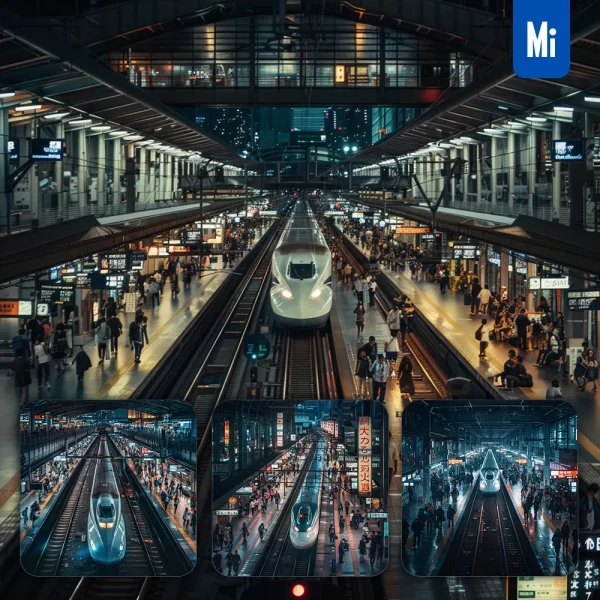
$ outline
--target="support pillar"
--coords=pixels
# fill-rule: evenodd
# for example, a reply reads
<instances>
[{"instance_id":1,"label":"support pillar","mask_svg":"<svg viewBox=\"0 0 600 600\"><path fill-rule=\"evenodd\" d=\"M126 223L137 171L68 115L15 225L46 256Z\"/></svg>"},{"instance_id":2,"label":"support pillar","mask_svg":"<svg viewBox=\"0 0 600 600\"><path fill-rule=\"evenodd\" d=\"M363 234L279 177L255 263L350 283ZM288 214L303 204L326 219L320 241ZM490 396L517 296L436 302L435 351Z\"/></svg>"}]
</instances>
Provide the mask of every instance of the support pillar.
<instances>
[{"instance_id":1,"label":"support pillar","mask_svg":"<svg viewBox=\"0 0 600 600\"><path fill-rule=\"evenodd\" d=\"M550 464L552 456L551 455L551 428L549 423L544 423L544 454L543 461L544 459L543 474L544 481L548 487L551 479L551 473Z\"/></svg>"},{"instance_id":2,"label":"support pillar","mask_svg":"<svg viewBox=\"0 0 600 600\"><path fill-rule=\"evenodd\" d=\"M107 195L106 184L106 161L105 144L106 146L105 134L101 133L97 136L98 149L97 156L98 167L97 174L98 179L97 186L97 197L98 207L103 206L107 203L106 193Z\"/></svg>"},{"instance_id":3,"label":"support pillar","mask_svg":"<svg viewBox=\"0 0 600 600\"><path fill-rule=\"evenodd\" d=\"M482 144L477 144L476 149L476 184L477 204L481 203L482 199L482 175L483 149Z\"/></svg>"},{"instance_id":4,"label":"support pillar","mask_svg":"<svg viewBox=\"0 0 600 600\"><path fill-rule=\"evenodd\" d=\"M534 311L536 302L535 292L528 290L526 297L526 307L528 311ZM537 273L537 264L529 262L527 262L527 274L528 282L531 277L536 277Z\"/></svg>"},{"instance_id":5,"label":"support pillar","mask_svg":"<svg viewBox=\"0 0 600 600\"><path fill-rule=\"evenodd\" d=\"M147 194L147 201L151 203L157 202L156 201L157 194L156 189L156 168L157 154L156 150L150 150L147 158L148 162L148 171Z\"/></svg>"},{"instance_id":6,"label":"support pillar","mask_svg":"<svg viewBox=\"0 0 600 600\"><path fill-rule=\"evenodd\" d=\"M146 203L148 200L147 196L148 180L148 173L147 152L143 146L140 149L139 174L138 195L138 201L141 203Z\"/></svg>"},{"instance_id":7,"label":"support pillar","mask_svg":"<svg viewBox=\"0 0 600 600\"><path fill-rule=\"evenodd\" d=\"M509 255L505 252L501 251L500 278L500 287L505 288L508 294L509 272L508 268L509 264Z\"/></svg>"},{"instance_id":8,"label":"support pillar","mask_svg":"<svg viewBox=\"0 0 600 600\"><path fill-rule=\"evenodd\" d=\"M83 211L87 204L87 184L88 180L87 167L87 137L85 127L77 132L77 185L79 201L79 208Z\"/></svg>"},{"instance_id":9,"label":"support pillar","mask_svg":"<svg viewBox=\"0 0 600 600\"><path fill-rule=\"evenodd\" d=\"M497 184L498 162L498 138L494 135L491 140L491 172L490 177L491 199L491 204L494 209L496 205L496 190ZM495 213L495 210L491 211Z\"/></svg>"},{"instance_id":10,"label":"support pillar","mask_svg":"<svg viewBox=\"0 0 600 600\"><path fill-rule=\"evenodd\" d=\"M553 163L552 194L552 221L558 224L560 217L561 185L561 170L562 162L558 161ZM561 123L558 119L553 122L553 129L552 134L553 140L561 140Z\"/></svg>"},{"instance_id":11,"label":"support pillar","mask_svg":"<svg viewBox=\"0 0 600 600\"><path fill-rule=\"evenodd\" d=\"M9 163L8 156L8 145L7 141L9 137L8 109L2 108L0 111L0 141L3 141L0 145L0 219L5 220L5 227L1 230L10 233L11 227L11 198L12 194L9 194L6 187L7 177L9 173L8 167Z\"/></svg>"},{"instance_id":12,"label":"support pillar","mask_svg":"<svg viewBox=\"0 0 600 600\"><path fill-rule=\"evenodd\" d=\"M113 204L121 204L121 175L122 171L121 162L121 139L116 139L112 141L112 153L113 175Z\"/></svg>"},{"instance_id":13,"label":"support pillar","mask_svg":"<svg viewBox=\"0 0 600 600\"><path fill-rule=\"evenodd\" d=\"M455 200L456 188L456 183L457 179L453 177L450 181L451 204L454 205ZM458 155L458 149L454 148L450 150L450 165L454 165L456 158Z\"/></svg>"},{"instance_id":14,"label":"support pillar","mask_svg":"<svg viewBox=\"0 0 600 600\"><path fill-rule=\"evenodd\" d=\"M165 189L164 200L172 200L172 158L170 154L165 154Z\"/></svg>"},{"instance_id":15,"label":"support pillar","mask_svg":"<svg viewBox=\"0 0 600 600\"><path fill-rule=\"evenodd\" d=\"M528 166L527 164L528 175L527 179L528 183L528 215L533 217L534 197L536 189L537 165L536 157L537 143L537 131L533 127L529 129L528 138Z\"/></svg>"},{"instance_id":16,"label":"support pillar","mask_svg":"<svg viewBox=\"0 0 600 600\"><path fill-rule=\"evenodd\" d=\"M507 183L508 189L508 214L512 216L514 211L514 193L516 169L516 144L517 134L509 131L508 138L507 163L508 163L507 174L508 179Z\"/></svg>"}]
</instances>

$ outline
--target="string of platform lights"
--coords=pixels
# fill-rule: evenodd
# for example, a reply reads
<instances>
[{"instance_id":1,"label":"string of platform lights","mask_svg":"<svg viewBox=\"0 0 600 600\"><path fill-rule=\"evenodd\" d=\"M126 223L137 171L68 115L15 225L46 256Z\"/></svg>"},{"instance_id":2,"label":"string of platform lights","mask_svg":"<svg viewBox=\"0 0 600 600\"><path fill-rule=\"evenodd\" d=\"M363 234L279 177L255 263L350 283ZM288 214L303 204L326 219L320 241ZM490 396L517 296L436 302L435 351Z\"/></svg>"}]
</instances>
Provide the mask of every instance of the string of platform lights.
<instances>
[{"instance_id":1,"label":"string of platform lights","mask_svg":"<svg viewBox=\"0 0 600 600\"><path fill-rule=\"evenodd\" d=\"M559 121L571 124L575 107L559 105L549 112L539 111L522 118L504 119L497 123L493 123L489 126L469 131L473 135L504 138L508 133L524 133L530 128L546 129L548 121ZM445 150L461 148L466 144L477 144L483 141L467 135L449 138L434 142L430 142L424 147L412 152L392 158L387 159L377 163L353 169L352 173L356 175L374 168L393 164L413 162L426 155L437 152L445 153ZM587 96L583 99L590 104L600 104L600 96ZM508 111L509 107L502 105L498 105L499 110Z\"/></svg>"},{"instance_id":2,"label":"string of platform lights","mask_svg":"<svg viewBox=\"0 0 600 600\"><path fill-rule=\"evenodd\" d=\"M0 91L0 108L9 108L9 123L20 124L28 118L37 118L48 124L64 124L70 132L87 129L94 134L105 134L109 136L109 140L121 139L126 142L184 159L191 163L214 167L222 166L225 170L241 173L243 168L211 160L203 156L201 151L193 150L186 150L162 142L156 138L141 134L137 131L129 129L66 105L60 105L46 99L34 101L26 92L8 91ZM156 127L153 131L157 134L167 127L175 128L177 123L173 122L162 127ZM23 99L19 102L19 97L24 95Z\"/></svg>"}]
</instances>

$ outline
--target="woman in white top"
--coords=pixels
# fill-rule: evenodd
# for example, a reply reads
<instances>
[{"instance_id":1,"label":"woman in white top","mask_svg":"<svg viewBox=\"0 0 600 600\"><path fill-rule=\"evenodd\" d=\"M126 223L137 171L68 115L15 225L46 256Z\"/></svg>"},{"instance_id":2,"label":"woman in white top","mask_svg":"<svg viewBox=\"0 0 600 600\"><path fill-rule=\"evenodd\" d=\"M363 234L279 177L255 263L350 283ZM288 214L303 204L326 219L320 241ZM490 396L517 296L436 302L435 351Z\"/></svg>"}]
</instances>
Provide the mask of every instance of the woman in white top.
<instances>
[{"instance_id":1,"label":"woman in white top","mask_svg":"<svg viewBox=\"0 0 600 600\"><path fill-rule=\"evenodd\" d=\"M42 388L45 378L45 381L48 391L51 387L49 380L50 376L50 364L52 357L47 348L43 336L39 336L34 347L35 358L37 366L38 388Z\"/></svg>"},{"instance_id":2,"label":"woman in white top","mask_svg":"<svg viewBox=\"0 0 600 600\"><path fill-rule=\"evenodd\" d=\"M480 328L481 332L480 345L480 349L479 358L487 358L486 353L486 349L489 344L489 330L487 326L487 319L483 318L481 321L482 324Z\"/></svg>"}]
</instances>

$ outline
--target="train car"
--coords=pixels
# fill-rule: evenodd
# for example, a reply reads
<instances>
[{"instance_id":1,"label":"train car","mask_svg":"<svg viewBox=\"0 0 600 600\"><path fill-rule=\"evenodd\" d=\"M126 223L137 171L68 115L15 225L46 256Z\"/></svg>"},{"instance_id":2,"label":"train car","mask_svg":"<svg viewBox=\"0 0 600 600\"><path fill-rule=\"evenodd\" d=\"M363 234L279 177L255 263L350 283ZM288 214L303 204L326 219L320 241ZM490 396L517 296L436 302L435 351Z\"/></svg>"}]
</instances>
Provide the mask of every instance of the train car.
<instances>
[{"instance_id":1,"label":"train car","mask_svg":"<svg viewBox=\"0 0 600 600\"><path fill-rule=\"evenodd\" d=\"M316 542L318 537L321 499L323 479L324 459L325 449L317 442L318 446L295 503L291 510L290 541L295 549L304 550L311 548Z\"/></svg>"},{"instance_id":2,"label":"train car","mask_svg":"<svg viewBox=\"0 0 600 600\"><path fill-rule=\"evenodd\" d=\"M332 304L332 269L331 252L310 207L305 201L297 201L294 207L288 223L274 252L272 260L272 283L270 293L270 302L277 323L292 328L320 328L328 322Z\"/></svg>"},{"instance_id":3,"label":"train car","mask_svg":"<svg viewBox=\"0 0 600 600\"><path fill-rule=\"evenodd\" d=\"M108 450L107 441L102 441L97 455L88 516L88 546L91 558L97 562L104 564L113 564L122 560L126 551L125 524L121 510L121 501L111 459Z\"/></svg>"},{"instance_id":4,"label":"train car","mask_svg":"<svg viewBox=\"0 0 600 600\"><path fill-rule=\"evenodd\" d=\"M501 484L500 477L500 470L496 459L492 450L488 450L485 458L482 464L480 472L481 475L480 480L480 490L485 493L497 493L500 489Z\"/></svg>"}]
</instances>

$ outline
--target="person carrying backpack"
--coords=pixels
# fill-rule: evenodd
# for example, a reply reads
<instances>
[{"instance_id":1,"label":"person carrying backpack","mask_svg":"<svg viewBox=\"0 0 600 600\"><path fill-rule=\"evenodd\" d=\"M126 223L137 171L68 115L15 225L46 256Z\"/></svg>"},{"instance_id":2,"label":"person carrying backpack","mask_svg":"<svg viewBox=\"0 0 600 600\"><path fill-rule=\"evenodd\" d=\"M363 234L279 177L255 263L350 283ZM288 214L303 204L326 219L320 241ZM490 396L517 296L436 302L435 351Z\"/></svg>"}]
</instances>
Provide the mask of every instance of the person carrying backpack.
<instances>
[{"instance_id":1,"label":"person carrying backpack","mask_svg":"<svg viewBox=\"0 0 600 600\"><path fill-rule=\"evenodd\" d=\"M129 337L131 349L134 353L134 362L138 365L141 361L140 357L143 345L142 319L138 318L131 322L129 329Z\"/></svg>"}]
</instances>

